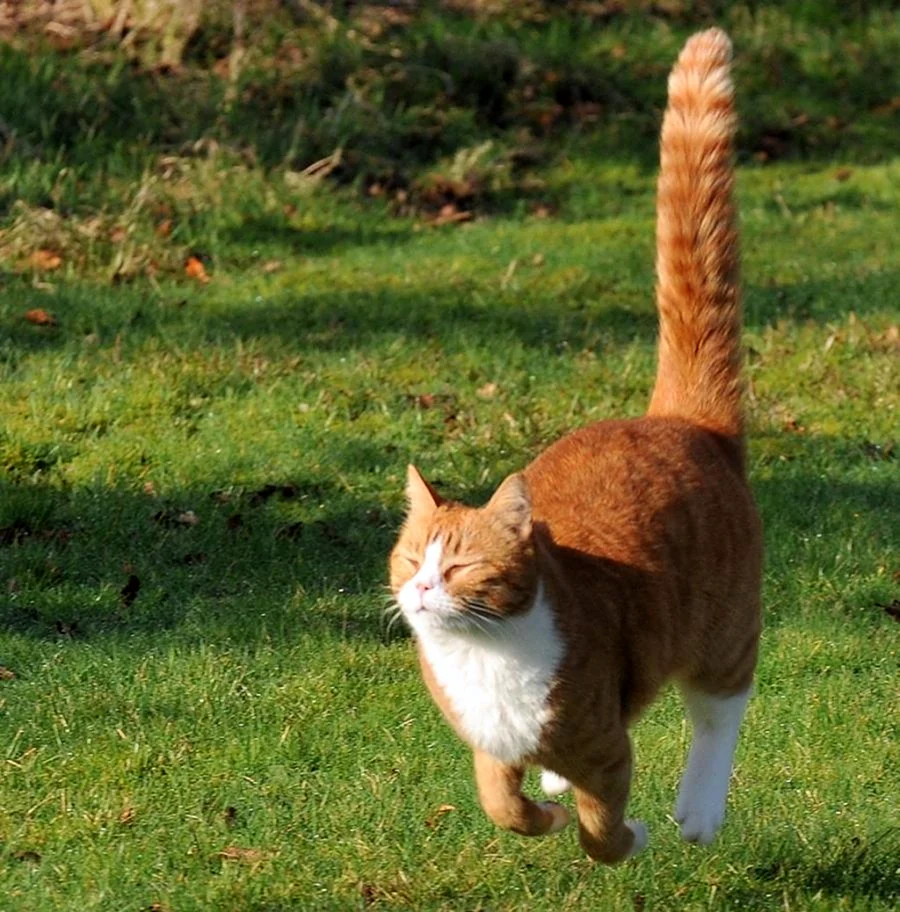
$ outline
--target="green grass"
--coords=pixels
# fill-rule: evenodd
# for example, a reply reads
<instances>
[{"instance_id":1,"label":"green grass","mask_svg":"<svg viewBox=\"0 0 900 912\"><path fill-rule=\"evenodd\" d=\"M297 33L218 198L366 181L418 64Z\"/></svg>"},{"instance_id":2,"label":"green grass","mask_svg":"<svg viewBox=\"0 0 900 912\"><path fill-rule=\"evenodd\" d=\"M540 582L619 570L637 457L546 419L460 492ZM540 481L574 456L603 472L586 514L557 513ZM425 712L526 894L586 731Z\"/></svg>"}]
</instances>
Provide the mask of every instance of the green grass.
<instances>
[{"instance_id":1,"label":"green grass","mask_svg":"<svg viewBox=\"0 0 900 912\"><path fill-rule=\"evenodd\" d=\"M433 148L409 139L436 101L420 83L420 112L386 94L366 110L380 129L369 134L347 101L344 133L324 116L346 88L331 61L297 93L290 73L264 71L246 80L292 105L313 104L307 130L240 106L226 113L198 58L165 94L139 69L86 62L81 56L3 48L2 114L17 140L6 152L0 248L0 663L16 675L0 682L0 906L5 910L273 910L893 909L900 900L898 626L884 608L900 595L896 214L900 201L895 115L881 109L898 91L878 67L895 58L898 22L886 5L822 19L815 3L722 11L737 43L743 126L738 186L743 223L752 479L767 530L766 625L756 694L742 736L726 828L710 850L683 845L669 816L688 738L675 695L666 693L637 728L633 812L651 825L650 851L621 869L592 866L571 833L531 842L496 830L478 809L468 755L424 695L408 637L383 623L385 560L402 515L404 466L412 459L448 494L474 503L564 431L601 417L641 414L654 376L653 161L664 75L682 37L700 20L687 14L590 24L559 16L546 23L436 15L390 32L390 40L435 60L469 93L445 104L449 133ZM597 121L579 122L568 107L548 132L521 137L518 74L501 99L484 94L483 41L504 42L547 68L592 60L584 86L614 69L617 95ZM434 229L427 181L446 175L456 152L495 143L465 179L477 185L470 223ZM340 143L346 163L322 184L297 173ZM362 49L341 33L348 71L374 66L381 43ZM204 285L182 273L189 253L201 254L212 280ZM60 78L76 87L81 108L43 91ZM43 272L28 259L39 248L59 254L60 268ZM32 307L50 311L58 325L35 326L22 317ZM536 154L524 169L503 156L525 144ZM369 185L395 174L391 192L373 198ZM793 66L780 88L766 60ZM828 127L828 108L848 126ZM184 142L214 136L198 151Z\"/></svg>"}]
</instances>

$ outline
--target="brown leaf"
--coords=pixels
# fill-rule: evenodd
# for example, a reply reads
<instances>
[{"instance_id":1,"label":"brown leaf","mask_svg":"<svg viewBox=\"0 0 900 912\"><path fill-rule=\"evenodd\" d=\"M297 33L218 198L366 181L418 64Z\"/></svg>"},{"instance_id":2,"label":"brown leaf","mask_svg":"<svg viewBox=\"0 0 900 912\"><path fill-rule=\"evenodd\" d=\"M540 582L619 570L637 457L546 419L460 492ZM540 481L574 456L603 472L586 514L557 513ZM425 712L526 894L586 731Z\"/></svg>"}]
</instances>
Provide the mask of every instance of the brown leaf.
<instances>
[{"instance_id":1,"label":"brown leaf","mask_svg":"<svg viewBox=\"0 0 900 912\"><path fill-rule=\"evenodd\" d=\"M537 202L530 207L530 214L536 218L543 219L550 218L556 214L556 207L549 203L543 202Z\"/></svg>"},{"instance_id":2,"label":"brown leaf","mask_svg":"<svg viewBox=\"0 0 900 912\"><path fill-rule=\"evenodd\" d=\"M0 680L12 680L16 678L16 673L4 666L0 666Z\"/></svg>"},{"instance_id":3,"label":"brown leaf","mask_svg":"<svg viewBox=\"0 0 900 912\"><path fill-rule=\"evenodd\" d=\"M426 393L413 397L413 401L418 408L425 410L432 408L435 404L436 398L434 394Z\"/></svg>"},{"instance_id":4,"label":"brown leaf","mask_svg":"<svg viewBox=\"0 0 900 912\"><path fill-rule=\"evenodd\" d=\"M890 116L896 113L900 108L900 96L896 96L889 101L873 108L873 113L880 116Z\"/></svg>"},{"instance_id":5,"label":"brown leaf","mask_svg":"<svg viewBox=\"0 0 900 912\"><path fill-rule=\"evenodd\" d=\"M119 816L119 823L126 826L133 823L135 816L135 810L131 805L124 807Z\"/></svg>"},{"instance_id":6,"label":"brown leaf","mask_svg":"<svg viewBox=\"0 0 900 912\"><path fill-rule=\"evenodd\" d=\"M185 273L188 277L193 278L204 284L209 282L210 278L206 271L204 264L197 256L190 256L185 263L184 269Z\"/></svg>"},{"instance_id":7,"label":"brown leaf","mask_svg":"<svg viewBox=\"0 0 900 912\"><path fill-rule=\"evenodd\" d=\"M153 521L167 528L193 526L199 523L199 519L194 511L190 510L179 511L175 511L171 509L162 509L153 514L151 518Z\"/></svg>"},{"instance_id":8,"label":"brown leaf","mask_svg":"<svg viewBox=\"0 0 900 912\"><path fill-rule=\"evenodd\" d=\"M172 219L167 218L162 220L156 225L155 232L156 235L161 238L167 238L171 235L173 228L173 223Z\"/></svg>"},{"instance_id":9,"label":"brown leaf","mask_svg":"<svg viewBox=\"0 0 900 912\"><path fill-rule=\"evenodd\" d=\"M854 173L851 168L844 167L837 170L834 174L834 178L839 182L844 182L850 178Z\"/></svg>"},{"instance_id":10,"label":"brown leaf","mask_svg":"<svg viewBox=\"0 0 900 912\"><path fill-rule=\"evenodd\" d=\"M239 530L243 525L243 519L241 514L232 514L226 521L226 526L228 530L233 532Z\"/></svg>"},{"instance_id":11,"label":"brown leaf","mask_svg":"<svg viewBox=\"0 0 900 912\"><path fill-rule=\"evenodd\" d=\"M29 265L33 268L42 271L53 271L59 268L62 264L62 259L59 254L51 250L43 248L33 251L28 260Z\"/></svg>"},{"instance_id":12,"label":"brown leaf","mask_svg":"<svg viewBox=\"0 0 900 912\"><path fill-rule=\"evenodd\" d=\"M35 325L44 326L57 326L57 320L54 315L41 308L29 309L23 316L29 322Z\"/></svg>"},{"instance_id":13,"label":"brown leaf","mask_svg":"<svg viewBox=\"0 0 900 912\"><path fill-rule=\"evenodd\" d=\"M203 552L192 552L182 556L176 562L183 565L189 566L201 564L207 561L207 555Z\"/></svg>"},{"instance_id":14,"label":"brown leaf","mask_svg":"<svg viewBox=\"0 0 900 912\"><path fill-rule=\"evenodd\" d=\"M263 263L261 268L264 273L270 274L280 270L283 265L281 261L272 259Z\"/></svg>"},{"instance_id":15,"label":"brown leaf","mask_svg":"<svg viewBox=\"0 0 900 912\"><path fill-rule=\"evenodd\" d=\"M57 620L55 623L55 628L58 634L65 637L72 638L79 636L81 632L77 621L68 622L61 620Z\"/></svg>"},{"instance_id":16,"label":"brown leaf","mask_svg":"<svg viewBox=\"0 0 900 912\"><path fill-rule=\"evenodd\" d=\"M226 861L235 861L254 864L263 861L268 857L269 854L259 849L238 847L239 846L229 846L218 853L218 857Z\"/></svg>"},{"instance_id":17,"label":"brown leaf","mask_svg":"<svg viewBox=\"0 0 900 912\"><path fill-rule=\"evenodd\" d=\"M437 227L450 224L455 224L468 221L473 218L473 212L466 210L461 210L453 203L447 203L441 207L438 214L425 222L432 227Z\"/></svg>"},{"instance_id":18,"label":"brown leaf","mask_svg":"<svg viewBox=\"0 0 900 912\"><path fill-rule=\"evenodd\" d=\"M592 123L598 121L604 112L604 106L595 102L582 102L574 105L572 111L574 117L581 122Z\"/></svg>"},{"instance_id":19,"label":"brown leaf","mask_svg":"<svg viewBox=\"0 0 900 912\"><path fill-rule=\"evenodd\" d=\"M121 590L120 593L120 600L123 608L127 608L131 606L137 597L141 586L141 582L139 578L136 574L132 573Z\"/></svg>"},{"instance_id":20,"label":"brown leaf","mask_svg":"<svg viewBox=\"0 0 900 912\"><path fill-rule=\"evenodd\" d=\"M876 603L876 607L882 608L889 617L898 622L900 622L900 599L894 599L891 603L886 605L880 603Z\"/></svg>"},{"instance_id":21,"label":"brown leaf","mask_svg":"<svg viewBox=\"0 0 900 912\"><path fill-rule=\"evenodd\" d=\"M33 864L37 864L42 860L41 856L38 852L31 850L21 850L14 853L16 860Z\"/></svg>"},{"instance_id":22,"label":"brown leaf","mask_svg":"<svg viewBox=\"0 0 900 912\"><path fill-rule=\"evenodd\" d=\"M498 389L497 383L489 382L480 387L476 392L476 394L479 398L486 399L490 399L494 397Z\"/></svg>"},{"instance_id":23,"label":"brown leaf","mask_svg":"<svg viewBox=\"0 0 900 912\"><path fill-rule=\"evenodd\" d=\"M429 819L425 822L425 826L429 828L433 828L444 814L452 812L457 810L456 806L449 804L441 804L436 810Z\"/></svg>"}]
</instances>

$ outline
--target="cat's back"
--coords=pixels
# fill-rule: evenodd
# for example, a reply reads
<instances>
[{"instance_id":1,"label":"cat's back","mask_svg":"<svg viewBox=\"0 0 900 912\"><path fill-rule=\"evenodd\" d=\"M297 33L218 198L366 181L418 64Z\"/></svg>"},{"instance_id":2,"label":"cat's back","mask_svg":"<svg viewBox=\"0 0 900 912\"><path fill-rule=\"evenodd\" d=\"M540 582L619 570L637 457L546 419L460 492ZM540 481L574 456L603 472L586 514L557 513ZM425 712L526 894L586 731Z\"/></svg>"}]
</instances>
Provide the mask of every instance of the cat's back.
<instances>
[{"instance_id":1,"label":"cat's back","mask_svg":"<svg viewBox=\"0 0 900 912\"><path fill-rule=\"evenodd\" d=\"M581 682L598 661L619 670L629 682L625 690L615 690L627 718L634 717L672 673L690 679L704 675L709 656L726 648L740 651L743 664L735 663L735 680L719 675L716 686L737 687L748 662L752 666L759 627L759 597L762 561L762 528L737 454L727 440L679 419L647 418L596 423L566 436L542 453L526 470L536 529L540 530L556 615L571 644L568 675Z\"/></svg>"},{"instance_id":2,"label":"cat's back","mask_svg":"<svg viewBox=\"0 0 900 912\"><path fill-rule=\"evenodd\" d=\"M759 521L732 442L682 420L663 418L601 421L568 434L543 452L525 470L532 497L535 521L545 524L556 545L650 569L671 557L669 549L691 542L694 546L734 538L736 528L752 538Z\"/></svg>"}]
</instances>

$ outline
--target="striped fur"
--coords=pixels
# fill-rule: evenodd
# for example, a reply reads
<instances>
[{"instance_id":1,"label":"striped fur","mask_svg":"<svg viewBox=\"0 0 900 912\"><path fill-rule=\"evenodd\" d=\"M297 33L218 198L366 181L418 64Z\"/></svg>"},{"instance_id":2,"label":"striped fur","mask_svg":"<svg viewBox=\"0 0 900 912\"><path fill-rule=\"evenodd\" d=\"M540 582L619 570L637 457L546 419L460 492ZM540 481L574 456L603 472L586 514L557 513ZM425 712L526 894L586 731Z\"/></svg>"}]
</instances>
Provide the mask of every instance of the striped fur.
<instances>
[{"instance_id":1,"label":"striped fur","mask_svg":"<svg viewBox=\"0 0 900 912\"><path fill-rule=\"evenodd\" d=\"M529 836L556 832L568 822L568 812L559 804L533 801L521 792L527 767L540 766L551 793L573 787L582 847L593 858L610 864L631 857L647 843L646 827L625 817L633 763L628 729L668 680L678 681L695 735L674 812L685 840L709 843L723 821L733 754L755 667L760 627L761 528L744 470L740 367L740 312L731 148L734 125L727 36L714 28L689 40L673 71L662 136L658 240L660 336L658 377L646 418L605 421L574 431L547 448L521 472L508 477L485 507L478 509L444 501L412 466L408 478L409 513L391 557L391 584L401 610L417 636L422 676L432 696L458 734L473 747L479 796L485 812L499 825Z\"/></svg>"}]
</instances>

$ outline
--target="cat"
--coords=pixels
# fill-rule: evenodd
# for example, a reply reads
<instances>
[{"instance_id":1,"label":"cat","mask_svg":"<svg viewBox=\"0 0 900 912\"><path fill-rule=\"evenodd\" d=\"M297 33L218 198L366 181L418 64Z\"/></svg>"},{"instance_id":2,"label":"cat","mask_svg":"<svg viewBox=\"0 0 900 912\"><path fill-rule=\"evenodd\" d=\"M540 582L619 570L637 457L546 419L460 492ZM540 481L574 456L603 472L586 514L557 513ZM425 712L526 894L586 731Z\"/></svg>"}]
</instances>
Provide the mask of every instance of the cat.
<instances>
[{"instance_id":1,"label":"cat","mask_svg":"<svg viewBox=\"0 0 900 912\"><path fill-rule=\"evenodd\" d=\"M647 414L641 419L603 421L575 431L555 442L522 471L507 477L482 509L444 500L412 465L407 472L408 513L390 558L391 591L417 642L421 671L431 695L459 736L473 748L477 788L482 808L497 825L527 836L558 832L569 823L569 812L559 803L533 801L521 792L526 769L540 766L544 790L551 797L573 787L581 845L591 858L611 864L635 855L648 843L645 824L624 818L633 764L628 728L670 679L680 687L693 737L673 814L686 841L710 843L723 821L734 751L753 677L760 631L761 526L746 477L740 346L741 319L732 145L736 122L730 71L731 43L723 31L711 28L688 39L671 73L661 137L657 240L658 371Z\"/></svg>"}]
</instances>

